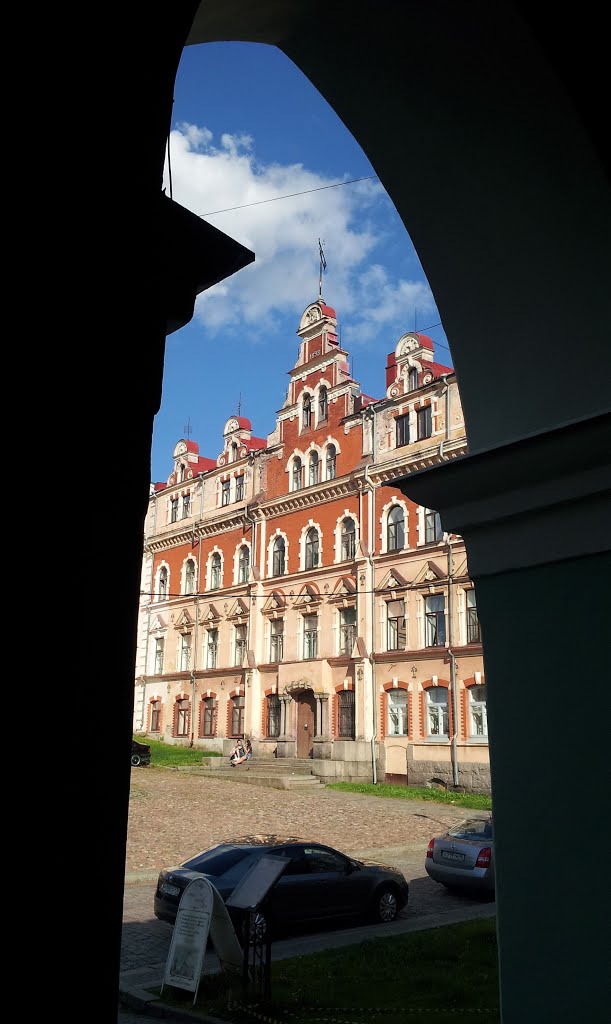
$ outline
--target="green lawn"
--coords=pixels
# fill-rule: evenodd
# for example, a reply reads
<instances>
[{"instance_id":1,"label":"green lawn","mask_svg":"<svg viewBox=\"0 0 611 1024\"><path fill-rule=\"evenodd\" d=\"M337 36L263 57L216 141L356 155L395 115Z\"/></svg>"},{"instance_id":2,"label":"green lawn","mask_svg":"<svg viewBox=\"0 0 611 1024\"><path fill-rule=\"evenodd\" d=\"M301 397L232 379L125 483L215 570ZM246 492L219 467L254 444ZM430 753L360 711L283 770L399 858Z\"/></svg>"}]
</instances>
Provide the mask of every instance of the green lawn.
<instances>
[{"instance_id":1,"label":"green lawn","mask_svg":"<svg viewBox=\"0 0 611 1024\"><path fill-rule=\"evenodd\" d=\"M385 798L421 800L454 805L460 807L482 810L492 810L492 800L490 796L476 794L447 791L439 788L400 786L381 783L375 785L366 783L331 783L327 788L350 793L357 793Z\"/></svg>"},{"instance_id":2,"label":"green lawn","mask_svg":"<svg viewBox=\"0 0 611 1024\"><path fill-rule=\"evenodd\" d=\"M151 764L162 766L174 766L196 764L201 766L203 757L215 756L222 757L221 753L217 751L208 751L201 748L193 748L171 744L167 744L161 741L139 736L135 736L134 738L149 745L151 750Z\"/></svg>"},{"instance_id":3,"label":"green lawn","mask_svg":"<svg viewBox=\"0 0 611 1024\"><path fill-rule=\"evenodd\" d=\"M260 1020L282 1024L371 1024L374 1020L435 1024L499 1024L497 948L494 917L479 920L386 939L378 939L347 947L273 963L271 981L272 1005L264 1006L251 999L242 1002L241 979L235 979L232 986L226 975L203 976L194 1013L208 1014L229 1021ZM191 1009L193 994L165 987L162 1002Z\"/></svg>"}]
</instances>

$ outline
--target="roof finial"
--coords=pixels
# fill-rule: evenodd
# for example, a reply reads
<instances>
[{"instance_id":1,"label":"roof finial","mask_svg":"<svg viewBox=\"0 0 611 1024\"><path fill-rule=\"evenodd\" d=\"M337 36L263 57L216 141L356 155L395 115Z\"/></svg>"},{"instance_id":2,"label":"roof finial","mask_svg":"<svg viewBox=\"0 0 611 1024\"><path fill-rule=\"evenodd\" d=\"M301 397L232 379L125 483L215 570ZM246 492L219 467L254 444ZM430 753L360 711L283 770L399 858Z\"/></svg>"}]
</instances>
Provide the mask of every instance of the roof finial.
<instances>
[{"instance_id":1,"label":"roof finial","mask_svg":"<svg viewBox=\"0 0 611 1024\"><path fill-rule=\"evenodd\" d=\"M319 300L323 299L322 298L322 281L323 271L326 271L327 266L323 248L319 237L319 257L320 261L319 280Z\"/></svg>"},{"instance_id":2,"label":"roof finial","mask_svg":"<svg viewBox=\"0 0 611 1024\"><path fill-rule=\"evenodd\" d=\"M240 391L237 406L237 413L238 417L240 416L241 408L241 393Z\"/></svg>"}]
</instances>

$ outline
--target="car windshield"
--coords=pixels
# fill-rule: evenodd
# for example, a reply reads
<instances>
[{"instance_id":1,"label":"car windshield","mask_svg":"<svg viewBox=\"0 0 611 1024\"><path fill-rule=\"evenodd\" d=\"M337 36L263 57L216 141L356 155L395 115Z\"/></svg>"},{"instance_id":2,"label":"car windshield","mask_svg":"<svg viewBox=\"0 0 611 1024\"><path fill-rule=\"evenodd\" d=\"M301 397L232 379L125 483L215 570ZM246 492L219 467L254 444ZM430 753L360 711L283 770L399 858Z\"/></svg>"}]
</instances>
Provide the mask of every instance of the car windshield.
<instances>
[{"instance_id":1,"label":"car windshield","mask_svg":"<svg viewBox=\"0 0 611 1024\"><path fill-rule=\"evenodd\" d=\"M475 839L492 839L493 835L492 824L491 820L487 819L474 819L466 820L448 830L448 835L454 838Z\"/></svg>"},{"instance_id":2,"label":"car windshield","mask_svg":"<svg viewBox=\"0 0 611 1024\"><path fill-rule=\"evenodd\" d=\"M202 872L217 877L223 875L246 857L252 853L252 849L245 847L240 847L220 845L212 849L199 854L184 863L183 867Z\"/></svg>"}]
</instances>

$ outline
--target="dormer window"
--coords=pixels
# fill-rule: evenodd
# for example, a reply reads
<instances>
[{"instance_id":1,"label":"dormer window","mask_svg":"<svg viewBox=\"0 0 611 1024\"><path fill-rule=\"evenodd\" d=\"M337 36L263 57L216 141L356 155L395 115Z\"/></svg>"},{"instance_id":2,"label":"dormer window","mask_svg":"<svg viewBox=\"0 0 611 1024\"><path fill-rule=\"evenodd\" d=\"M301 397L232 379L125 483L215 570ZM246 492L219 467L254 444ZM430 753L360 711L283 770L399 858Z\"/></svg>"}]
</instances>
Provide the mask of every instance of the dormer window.
<instances>
[{"instance_id":1,"label":"dormer window","mask_svg":"<svg viewBox=\"0 0 611 1024\"><path fill-rule=\"evenodd\" d=\"M238 445L236 442L232 442L230 450L230 462L234 462L238 460Z\"/></svg>"},{"instance_id":2,"label":"dormer window","mask_svg":"<svg viewBox=\"0 0 611 1024\"><path fill-rule=\"evenodd\" d=\"M415 367L410 369L408 377L408 391L412 391L417 389L419 385L418 376L418 371Z\"/></svg>"},{"instance_id":3,"label":"dormer window","mask_svg":"<svg viewBox=\"0 0 611 1024\"><path fill-rule=\"evenodd\" d=\"M185 478L185 468L184 464L181 463L178 468L178 480L179 482L183 482Z\"/></svg>"}]
</instances>

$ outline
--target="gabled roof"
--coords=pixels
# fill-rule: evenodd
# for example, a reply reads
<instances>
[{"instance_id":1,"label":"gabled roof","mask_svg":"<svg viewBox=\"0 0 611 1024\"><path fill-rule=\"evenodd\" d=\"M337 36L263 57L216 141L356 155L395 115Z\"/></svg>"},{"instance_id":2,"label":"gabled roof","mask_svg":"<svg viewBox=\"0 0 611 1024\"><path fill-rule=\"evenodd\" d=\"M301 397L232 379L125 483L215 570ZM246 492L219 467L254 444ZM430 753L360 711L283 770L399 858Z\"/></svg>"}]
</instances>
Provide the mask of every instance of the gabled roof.
<instances>
[{"instance_id":1,"label":"gabled roof","mask_svg":"<svg viewBox=\"0 0 611 1024\"><path fill-rule=\"evenodd\" d=\"M349 598L355 598L357 590L356 577L348 575L339 579L332 593L328 599L333 602L340 602Z\"/></svg>"},{"instance_id":2,"label":"gabled roof","mask_svg":"<svg viewBox=\"0 0 611 1024\"><path fill-rule=\"evenodd\" d=\"M219 622L221 617L217 609L214 604L210 604L208 612L202 617L203 621L210 621Z\"/></svg>"},{"instance_id":3,"label":"gabled roof","mask_svg":"<svg viewBox=\"0 0 611 1024\"><path fill-rule=\"evenodd\" d=\"M317 587L313 584L304 584L295 600L295 606L314 604L320 602L321 596Z\"/></svg>"},{"instance_id":4,"label":"gabled roof","mask_svg":"<svg viewBox=\"0 0 611 1024\"><path fill-rule=\"evenodd\" d=\"M245 601L241 598L237 598L230 612L227 617L230 619L235 618L241 618L248 614L248 607Z\"/></svg>"},{"instance_id":5,"label":"gabled roof","mask_svg":"<svg viewBox=\"0 0 611 1024\"><path fill-rule=\"evenodd\" d=\"M180 629L186 627L192 626L195 622L187 609L183 609L178 616L176 621L174 624L174 629Z\"/></svg>"},{"instance_id":6,"label":"gabled roof","mask_svg":"<svg viewBox=\"0 0 611 1024\"><path fill-rule=\"evenodd\" d=\"M274 590L268 597L263 608L263 612L269 612L282 611L286 609L286 599L284 593L280 590Z\"/></svg>"}]
</instances>

